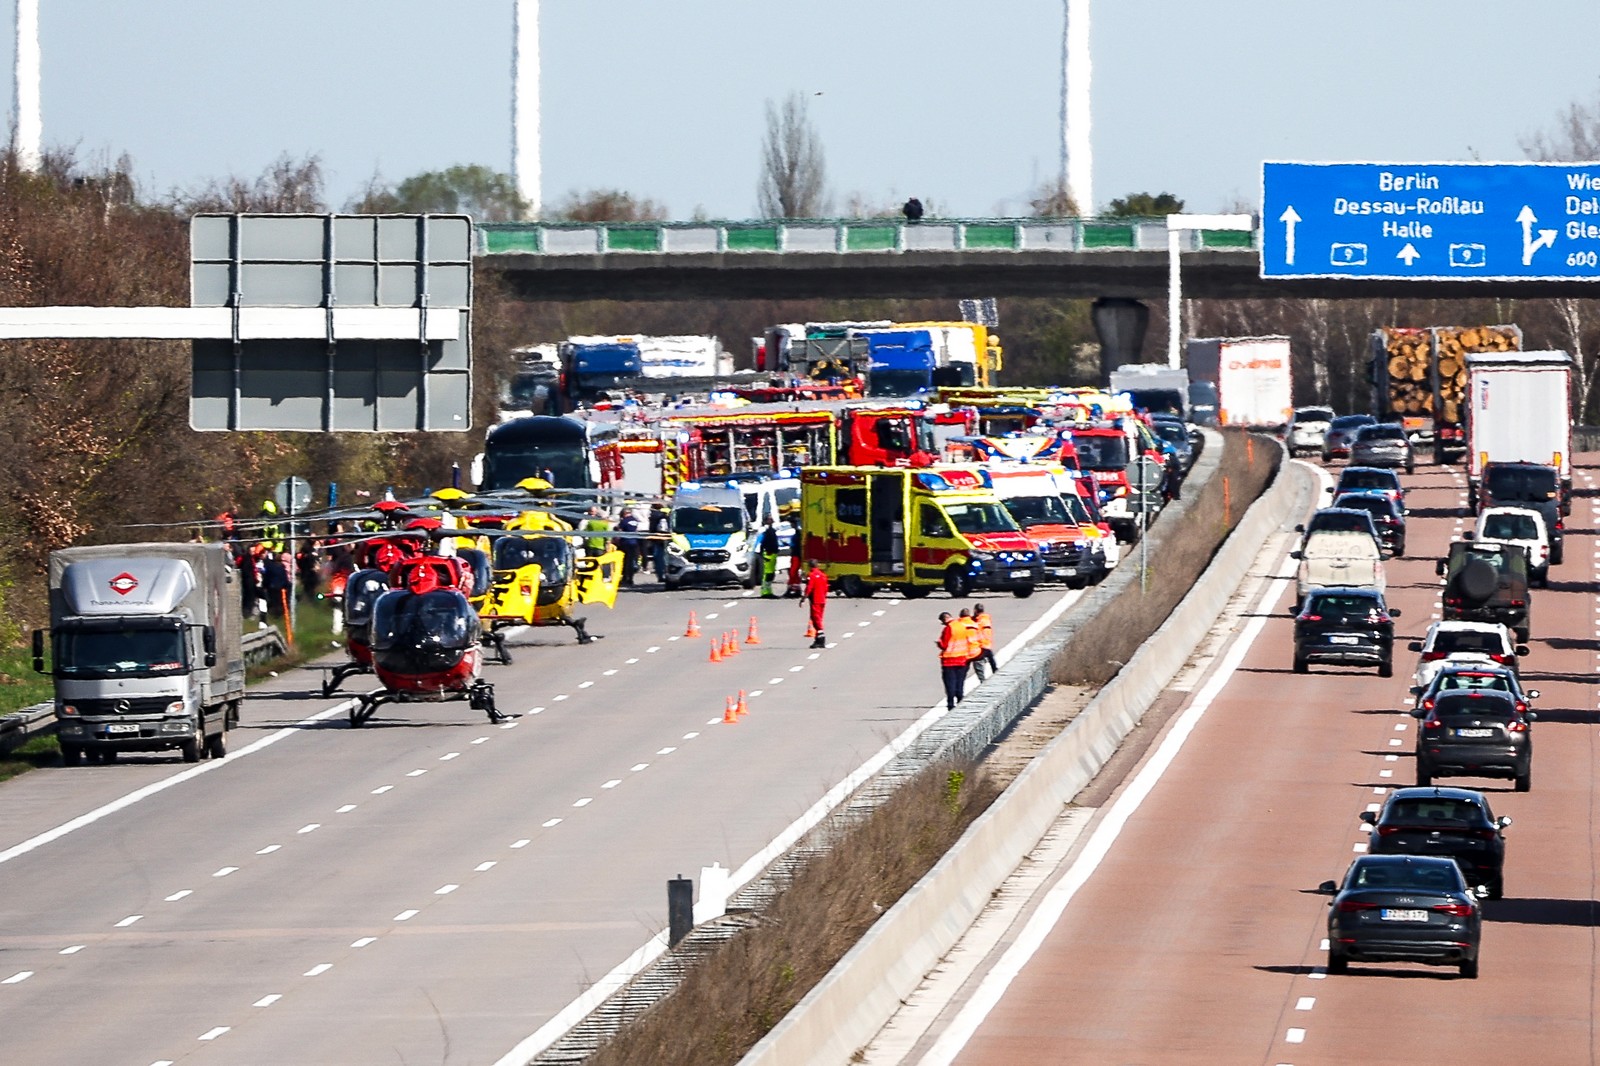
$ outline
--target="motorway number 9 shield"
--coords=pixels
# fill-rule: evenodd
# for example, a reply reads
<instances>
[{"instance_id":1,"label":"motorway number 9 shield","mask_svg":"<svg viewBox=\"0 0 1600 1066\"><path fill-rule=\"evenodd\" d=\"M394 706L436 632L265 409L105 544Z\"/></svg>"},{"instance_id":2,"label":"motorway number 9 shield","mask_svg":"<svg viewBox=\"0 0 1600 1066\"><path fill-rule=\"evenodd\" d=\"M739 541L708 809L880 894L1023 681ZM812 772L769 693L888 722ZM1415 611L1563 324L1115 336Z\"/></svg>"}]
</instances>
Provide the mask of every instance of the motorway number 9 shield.
<instances>
[{"instance_id":1,"label":"motorway number 9 shield","mask_svg":"<svg viewBox=\"0 0 1600 1066\"><path fill-rule=\"evenodd\" d=\"M1381 919L1385 921L1410 922L1426 922L1428 918L1428 911L1420 909L1402 909L1384 908L1381 913Z\"/></svg>"}]
</instances>

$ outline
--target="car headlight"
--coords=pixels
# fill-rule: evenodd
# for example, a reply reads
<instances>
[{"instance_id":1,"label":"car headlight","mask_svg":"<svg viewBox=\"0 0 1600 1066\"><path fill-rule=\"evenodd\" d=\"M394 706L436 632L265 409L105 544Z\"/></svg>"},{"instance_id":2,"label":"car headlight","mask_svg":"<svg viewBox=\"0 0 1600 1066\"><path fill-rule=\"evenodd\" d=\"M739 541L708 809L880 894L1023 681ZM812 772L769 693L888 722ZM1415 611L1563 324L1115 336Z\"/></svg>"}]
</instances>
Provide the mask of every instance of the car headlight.
<instances>
[{"instance_id":1,"label":"car headlight","mask_svg":"<svg viewBox=\"0 0 1600 1066\"><path fill-rule=\"evenodd\" d=\"M185 710L184 702L181 700L170 702L166 708L166 714L182 714Z\"/></svg>"},{"instance_id":2,"label":"car headlight","mask_svg":"<svg viewBox=\"0 0 1600 1066\"><path fill-rule=\"evenodd\" d=\"M677 543L669 543L667 546L667 552L672 555L680 556L684 554L685 549Z\"/></svg>"}]
</instances>

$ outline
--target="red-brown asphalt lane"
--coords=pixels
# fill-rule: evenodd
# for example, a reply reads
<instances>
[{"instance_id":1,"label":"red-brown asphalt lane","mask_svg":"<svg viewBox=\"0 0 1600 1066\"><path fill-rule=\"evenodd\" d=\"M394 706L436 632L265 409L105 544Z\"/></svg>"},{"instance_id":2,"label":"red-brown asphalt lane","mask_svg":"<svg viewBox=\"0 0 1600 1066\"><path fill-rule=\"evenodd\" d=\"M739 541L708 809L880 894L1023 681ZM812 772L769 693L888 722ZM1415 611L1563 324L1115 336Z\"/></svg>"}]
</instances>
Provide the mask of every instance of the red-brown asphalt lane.
<instances>
[{"instance_id":1,"label":"red-brown asphalt lane","mask_svg":"<svg viewBox=\"0 0 1600 1066\"><path fill-rule=\"evenodd\" d=\"M1479 980L1459 979L1452 967L1354 965L1347 976L1324 974L1326 899L1311 892L1320 881L1339 877L1366 840L1358 816L1390 787L1413 784L1414 720L1404 713L1416 655L1405 648L1438 616L1435 562L1466 517L1462 468L1426 466L1409 478L1409 554L1387 564L1391 605L1400 607L1393 680L1378 679L1374 670L1313 667L1309 677L1291 673L1292 633L1287 592L1237 672L1056 925L955 1061L962 1064L1114 1063L1413 1064L1592 1063L1596 1058L1596 805L1596 551L1596 457L1585 456L1562 564L1534 598L1525 683L1540 690L1532 793L1514 794L1508 781L1465 777L1441 782L1485 791L1497 815L1509 815L1505 900L1486 904Z\"/></svg>"}]
</instances>

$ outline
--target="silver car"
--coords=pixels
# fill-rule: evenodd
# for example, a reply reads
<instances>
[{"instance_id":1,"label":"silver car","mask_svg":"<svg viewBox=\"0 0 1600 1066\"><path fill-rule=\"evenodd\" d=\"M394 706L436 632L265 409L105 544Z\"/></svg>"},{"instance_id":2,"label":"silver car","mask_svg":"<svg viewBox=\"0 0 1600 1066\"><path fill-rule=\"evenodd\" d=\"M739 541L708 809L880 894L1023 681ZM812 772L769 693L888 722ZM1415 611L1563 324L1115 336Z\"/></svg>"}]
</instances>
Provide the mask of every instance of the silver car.
<instances>
[{"instance_id":1,"label":"silver car","mask_svg":"<svg viewBox=\"0 0 1600 1066\"><path fill-rule=\"evenodd\" d=\"M1415 471L1415 454L1402 426L1395 423L1381 423L1361 428L1357 433L1350 449L1350 461L1352 465L1393 468L1403 467L1408 474Z\"/></svg>"},{"instance_id":2,"label":"silver car","mask_svg":"<svg viewBox=\"0 0 1600 1066\"><path fill-rule=\"evenodd\" d=\"M1375 424L1376 420L1372 415L1362 414L1336 416L1330 423L1322 444L1322 457L1325 462L1335 458L1349 458L1351 445L1355 436L1362 427Z\"/></svg>"}]
</instances>

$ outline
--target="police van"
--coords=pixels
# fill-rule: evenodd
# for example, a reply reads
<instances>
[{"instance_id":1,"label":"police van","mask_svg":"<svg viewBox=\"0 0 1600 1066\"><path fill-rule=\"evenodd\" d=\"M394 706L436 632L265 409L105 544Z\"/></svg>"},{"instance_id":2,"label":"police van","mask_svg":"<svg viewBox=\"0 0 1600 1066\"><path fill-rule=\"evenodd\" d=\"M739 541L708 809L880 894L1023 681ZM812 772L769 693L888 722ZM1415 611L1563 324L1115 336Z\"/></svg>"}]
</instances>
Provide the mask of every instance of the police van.
<instances>
[{"instance_id":1,"label":"police van","mask_svg":"<svg viewBox=\"0 0 1600 1066\"><path fill-rule=\"evenodd\" d=\"M711 478L679 484L670 501L669 530L672 536L667 548L663 582L669 590L687 584L715 584L736 583L750 589L760 580L759 541L769 517L773 521L780 540L780 559L791 551L800 503L800 482L793 476L741 476L732 478Z\"/></svg>"}]
</instances>

